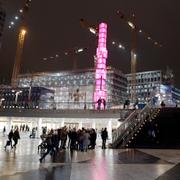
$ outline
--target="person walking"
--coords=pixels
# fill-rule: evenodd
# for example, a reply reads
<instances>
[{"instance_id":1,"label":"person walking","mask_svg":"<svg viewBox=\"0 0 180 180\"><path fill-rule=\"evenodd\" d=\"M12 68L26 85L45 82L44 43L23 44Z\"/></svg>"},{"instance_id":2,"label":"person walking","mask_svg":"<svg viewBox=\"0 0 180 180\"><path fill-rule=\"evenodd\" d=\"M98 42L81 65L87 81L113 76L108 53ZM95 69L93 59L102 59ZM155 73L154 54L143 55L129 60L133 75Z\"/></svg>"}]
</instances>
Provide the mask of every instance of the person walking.
<instances>
[{"instance_id":1,"label":"person walking","mask_svg":"<svg viewBox=\"0 0 180 180\"><path fill-rule=\"evenodd\" d=\"M102 142L102 149L106 149L106 140L108 139L108 135L107 128L103 129L105 130L102 130L101 134Z\"/></svg>"},{"instance_id":2,"label":"person walking","mask_svg":"<svg viewBox=\"0 0 180 180\"><path fill-rule=\"evenodd\" d=\"M14 144L13 146L16 150L16 146L18 143L19 138L20 139L19 131L17 127L16 130L14 132L13 136Z\"/></svg>"},{"instance_id":3,"label":"person walking","mask_svg":"<svg viewBox=\"0 0 180 180\"><path fill-rule=\"evenodd\" d=\"M101 110L101 106L102 100L100 97L97 102L98 106L97 104L97 110Z\"/></svg>"},{"instance_id":4,"label":"person walking","mask_svg":"<svg viewBox=\"0 0 180 180\"><path fill-rule=\"evenodd\" d=\"M166 106L163 100L160 105L161 105L161 108L164 108Z\"/></svg>"},{"instance_id":5,"label":"person walking","mask_svg":"<svg viewBox=\"0 0 180 180\"><path fill-rule=\"evenodd\" d=\"M95 129L92 129L90 132L90 145L91 149L95 149L96 142L97 136Z\"/></svg>"},{"instance_id":6,"label":"person walking","mask_svg":"<svg viewBox=\"0 0 180 180\"><path fill-rule=\"evenodd\" d=\"M4 125L3 132L3 136L5 136L6 131L6 127Z\"/></svg>"},{"instance_id":7,"label":"person walking","mask_svg":"<svg viewBox=\"0 0 180 180\"><path fill-rule=\"evenodd\" d=\"M69 132L70 146L70 150L72 151L76 149L77 149L76 143L77 141L77 133L75 128L74 128Z\"/></svg>"},{"instance_id":8,"label":"person walking","mask_svg":"<svg viewBox=\"0 0 180 180\"><path fill-rule=\"evenodd\" d=\"M55 140L51 137L53 137L53 134L49 134L46 139L45 141L47 150L46 151L39 160L41 164L42 162L42 160L45 159L45 158L49 153L52 154L53 158L55 155L54 144L53 140Z\"/></svg>"},{"instance_id":9,"label":"person walking","mask_svg":"<svg viewBox=\"0 0 180 180\"><path fill-rule=\"evenodd\" d=\"M67 133L68 134L66 126L62 128L60 136L61 140L60 138L61 141L61 144L60 149L66 149Z\"/></svg>"},{"instance_id":10,"label":"person walking","mask_svg":"<svg viewBox=\"0 0 180 180\"><path fill-rule=\"evenodd\" d=\"M89 144L90 144L90 135L88 131L86 130L85 129L83 136L83 147L84 151L86 151L87 152Z\"/></svg>"},{"instance_id":11,"label":"person walking","mask_svg":"<svg viewBox=\"0 0 180 180\"><path fill-rule=\"evenodd\" d=\"M6 143L5 147L4 147L6 151L6 147L10 145L11 145L11 148L13 148L12 143L13 134L13 130L11 130L8 135L8 141Z\"/></svg>"},{"instance_id":12,"label":"person walking","mask_svg":"<svg viewBox=\"0 0 180 180\"><path fill-rule=\"evenodd\" d=\"M106 108L106 100L104 99L102 99L102 104L103 102L104 111Z\"/></svg>"}]
</instances>

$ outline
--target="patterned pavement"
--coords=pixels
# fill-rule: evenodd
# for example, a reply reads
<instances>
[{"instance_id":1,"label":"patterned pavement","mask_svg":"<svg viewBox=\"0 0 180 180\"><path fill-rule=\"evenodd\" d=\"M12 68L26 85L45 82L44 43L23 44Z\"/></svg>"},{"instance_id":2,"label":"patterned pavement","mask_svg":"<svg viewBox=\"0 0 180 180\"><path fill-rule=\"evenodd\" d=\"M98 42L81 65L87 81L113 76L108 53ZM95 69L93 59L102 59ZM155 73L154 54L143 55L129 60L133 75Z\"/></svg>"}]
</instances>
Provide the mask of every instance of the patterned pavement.
<instances>
[{"instance_id":1,"label":"patterned pavement","mask_svg":"<svg viewBox=\"0 0 180 180\"><path fill-rule=\"evenodd\" d=\"M8 137L0 137L0 180L70 180L180 180L180 150L154 149L107 149L103 150L99 147L94 150L90 150L87 152L79 152L75 151L72 153L67 150L60 152L54 160L48 155L43 163L39 163L39 158L40 156L37 151L37 146L41 141L37 139L29 139L27 135L21 135L21 140L20 140L16 150L12 150L8 147L6 151L3 149Z\"/></svg>"}]
</instances>

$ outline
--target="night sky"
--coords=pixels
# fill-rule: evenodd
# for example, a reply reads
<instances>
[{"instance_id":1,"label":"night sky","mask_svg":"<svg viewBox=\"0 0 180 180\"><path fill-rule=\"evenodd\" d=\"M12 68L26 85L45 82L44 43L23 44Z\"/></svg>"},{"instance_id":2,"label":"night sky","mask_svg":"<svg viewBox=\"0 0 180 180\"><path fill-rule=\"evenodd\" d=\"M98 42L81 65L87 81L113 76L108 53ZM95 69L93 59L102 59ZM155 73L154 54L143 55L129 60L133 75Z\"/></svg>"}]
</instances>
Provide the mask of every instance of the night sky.
<instances>
[{"instance_id":1,"label":"night sky","mask_svg":"<svg viewBox=\"0 0 180 180\"><path fill-rule=\"evenodd\" d=\"M152 0L150 1L142 0L75 0L33 0L27 17L28 31L28 35L26 39L24 50L22 67L21 72L33 72L48 71L71 70L73 66L73 58L77 58L78 64L78 68L88 68L93 67L93 57L97 43L96 37L80 26L79 19L83 18L96 27L102 21L108 23L108 41L118 41L128 48L125 51L115 48L109 43L108 48L109 54L108 65L118 68L125 73L130 73L130 28L117 16L116 12L119 8L128 17L135 13L139 25L143 30L151 35L155 39L163 44L163 48L157 48L150 42L145 39L142 35L138 34L137 51L137 71L156 70L160 69L165 70L167 65L174 71L176 79L176 86L180 88L180 72L179 68L180 64L180 50L179 46L180 38L180 13L179 9L180 5L180 0ZM0 52L0 81L9 81L11 76L14 61L17 39L18 25L12 30L8 30L8 24L12 17L23 5L23 0L5 0L4 4L6 9L7 15L6 25L3 38L3 46ZM88 47L88 51L76 57L62 57L55 60L43 61L42 58L52 56L57 53L61 53L75 47Z\"/></svg>"}]
</instances>

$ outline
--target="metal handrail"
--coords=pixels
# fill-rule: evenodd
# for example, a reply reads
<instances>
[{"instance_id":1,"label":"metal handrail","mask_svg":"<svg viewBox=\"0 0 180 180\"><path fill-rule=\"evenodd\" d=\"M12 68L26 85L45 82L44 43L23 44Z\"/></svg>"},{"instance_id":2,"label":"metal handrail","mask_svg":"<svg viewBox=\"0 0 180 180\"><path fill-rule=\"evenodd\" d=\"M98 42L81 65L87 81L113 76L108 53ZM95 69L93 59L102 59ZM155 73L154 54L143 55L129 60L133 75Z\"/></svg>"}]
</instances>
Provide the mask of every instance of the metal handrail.
<instances>
[{"instance_id":1,"label":"metal handrail","mask_svg":"<svg viewBox=\"0 0 180 180\"><path fill-rule=\"evenodd\" d=\"M131 119L134 119L132 118L136 115L136 111L133 111L124 121L117 129L113 131L112 136L112 144L115 143L127 128Z\"/></svg>"},{"instance_id":2,"label":"metal handrail","mask_svg":"<svg viewBox=\"0 0 180 180\"><path fill-rule=\"evenodd\" d=\"M156 111L154 110L156 109L148 108L150 109L146 109L142 112L140 112L138 118L136 119L137 121L138 122L133 124L133 122L129 128L129 131L124 133L123 137L121 138L123 138L123 142L122 146L124 146L129 142L131 142L131 140L136 132L145 124L146 119L148 119L152 117Z\"/></svg>"},{"instance_id":3,"label":"metal handrail","mask_svg":"<svg viewBox=\"0 0 180 180\"><path fill-rule=\"evenodd\" d=\"M141 110L136 110L131 113L125 120L117 129L113 131L112 136L112 147L116 147L121 141L123 142L122 145L124 146L127 142L137 130L144 122L147 117L147 115L151 116L155 110L151 108L151 106L152 105L148 104Z\"/></svg>"},{"instance_id":4,"label":"metal handrail","mask_svg":"<svg viewBox=\"0 0 180 180\"><path fill-rule=\"evenodd\" d=\"M46 100L42 101L38 100L36 101L17 101L19 102L11 101L4 101L0 104L0 108L7 109L95 109L95 105L97 105L97 102L86 101L77 101L79 102L71 101L54 101ZM117 106L117 110L118 109L120 109L124 106L121 103L117 104L116 103L111 101L107 101L106 104L105 109L116 109L112 107ZM101 110L104 110L104 107L102 103L101 108Z\"/></svg>"}]
</instances>

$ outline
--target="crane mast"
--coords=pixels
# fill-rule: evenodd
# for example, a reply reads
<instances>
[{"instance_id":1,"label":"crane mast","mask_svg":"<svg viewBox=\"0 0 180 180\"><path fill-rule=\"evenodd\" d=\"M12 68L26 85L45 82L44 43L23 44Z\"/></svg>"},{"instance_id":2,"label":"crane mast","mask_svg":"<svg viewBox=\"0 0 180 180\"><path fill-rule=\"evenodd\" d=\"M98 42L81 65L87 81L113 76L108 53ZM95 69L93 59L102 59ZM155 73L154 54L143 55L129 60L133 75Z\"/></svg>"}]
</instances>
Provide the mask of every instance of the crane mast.
<instances>
[{"instance_id":1,"label":"crane mast","mask_svg":"<svg viewBox=\"0 0 180 180\"><path fill-rule=\"evenodd\" d=\"M130 19L125 16L119 9L117 12L118 16L122 19L125 24L129 24L128 25L131 29L131 82L130 95L129 99L130 98L132 102L137 102L135 101L139 98L137 97L136 96L136 72L137 56L136 52L137 40L136 41L138 32L144 35L145 38L150 41L157 47L162 47L162 45L150 37L149 34L145 33L142 29L138 27L136 20L136 18L134 14L133 15Z\"/></svg>"},{"instance_id":2,"label":"crane mast","mask_svg":"<svg viewBox=\"0 0 180 180\"><path fill-rule=\"evenodd\" d=\"M136 101L136 68L137 60L136 47L137 39L136 41L137 35L137 29L135 20L135 16L133 16L133 20L132 21L134 26L132 26L131 31L131 77L132 75L131 80L131 101L134 102Z\"/></svg>"},{"instance_id":3,"label":"crane mast","mask_svg":"<svg viewBox=\"0 0 180 180\"><path fill-rule=\"evenodd\" d=\"M31 0L25 0L24 5L24 7L23 8L19 10L21 14L21 18L22 20L21 25L19 29L18 39L16 51L15 60L13 68L12 76L11 81L11 86L13 87L17 86L17 78L20 72L21 65L22 59L23 50L24 46L25 39L27 32L25 22L25 17L28 11L30 6Z\"/></svg>"}]
</instances>

